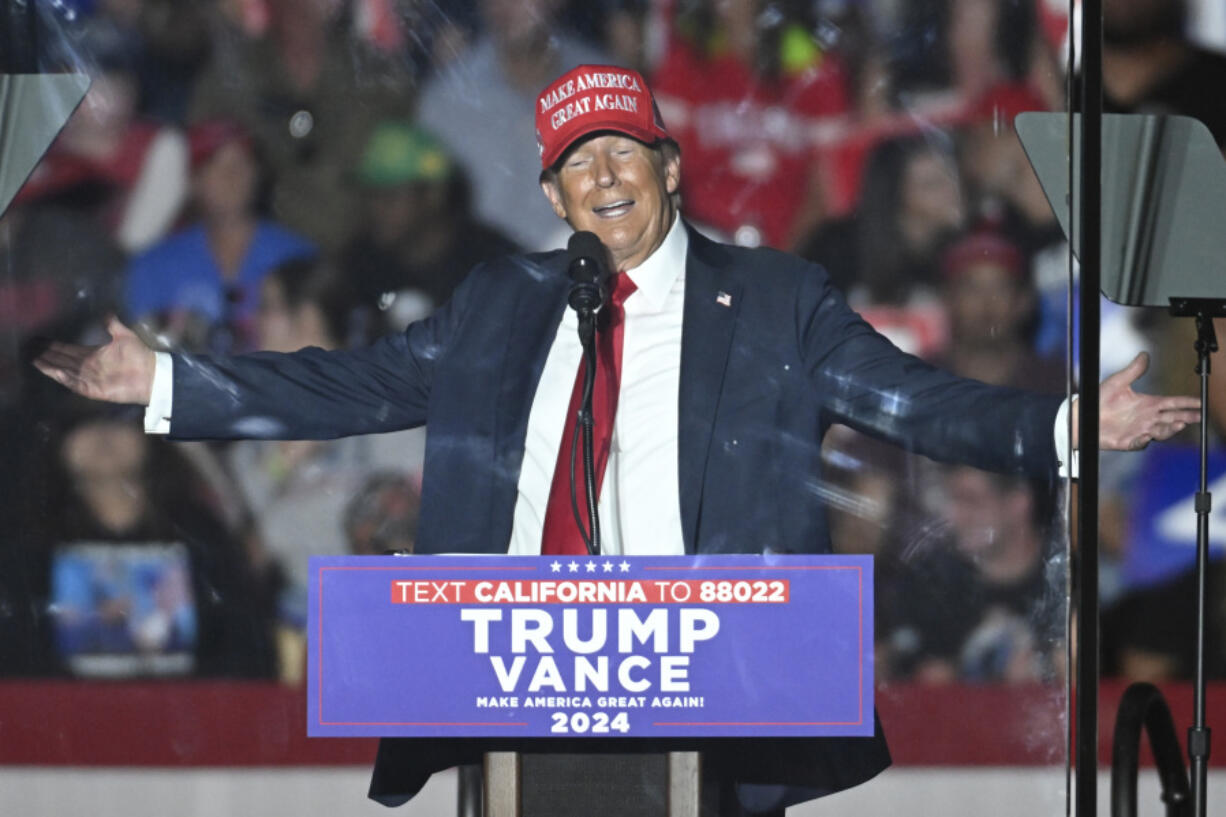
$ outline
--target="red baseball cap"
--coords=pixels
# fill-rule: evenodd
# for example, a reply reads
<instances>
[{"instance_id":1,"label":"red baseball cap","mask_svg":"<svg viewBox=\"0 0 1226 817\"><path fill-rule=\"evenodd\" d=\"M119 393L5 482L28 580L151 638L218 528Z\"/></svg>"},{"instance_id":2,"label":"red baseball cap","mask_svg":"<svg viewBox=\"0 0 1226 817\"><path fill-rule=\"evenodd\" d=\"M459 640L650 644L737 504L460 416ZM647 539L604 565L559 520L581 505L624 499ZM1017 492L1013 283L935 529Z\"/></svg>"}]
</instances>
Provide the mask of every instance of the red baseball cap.
<instances>
[{"instance_id":1,"label":"red baseball cap","mask_svg":"<svg viewBox=\"0 0 1226 817\"><path fill-rule=\"evenodd\" d=\"M953 280L959 277L972 265L983 263L994 264L1003 268L1015 279L1022 279L1025 273L1023 257L1017 246L1000 234L989 231L979 231L968 235L954 243L944 254L942 260L942 270L948 280Z\"/></svg>"},{"instance_id":2,"label":"red baseball cap","mask_svg":"<svg viewBox=\"0 0 1226 817\"><path fill-rule=\"evenodd\" d=\"M238 121L222 118L203 120L188 129L189 158L191 170L197 170L210 160L221 148L233 141L238 141L248 148L252 147L252 136Z\"/></svg>"},{"instance_id":3,"label":"red baseball cap","mask_svg":"<svg viewBox=\"0 0 1226 817\"><path fill-rule=\"evenodd\" d=\"M612 131L623 133L648 144L671 138L666 129L651 91L642 75L633 70L609 65L581 65L563 74L543 90L538 98L535 116L537 141L544 169L554 164L566 149L579 138L596 131Z\"/></svg>"}]
</instances>

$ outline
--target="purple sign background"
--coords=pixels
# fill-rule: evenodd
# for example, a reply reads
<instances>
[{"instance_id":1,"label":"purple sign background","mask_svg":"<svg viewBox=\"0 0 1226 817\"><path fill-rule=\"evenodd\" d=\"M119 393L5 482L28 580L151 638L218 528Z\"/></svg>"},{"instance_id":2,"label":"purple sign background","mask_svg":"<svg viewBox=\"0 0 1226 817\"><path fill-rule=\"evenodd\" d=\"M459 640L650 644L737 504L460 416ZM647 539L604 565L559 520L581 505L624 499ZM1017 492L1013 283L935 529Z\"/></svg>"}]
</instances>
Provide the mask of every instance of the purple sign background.
<instances>
[{"instance_id":1,"label":"purple sign background","mask_svg":"<svg viewBox=\"0 0 1226 817\"><path fill-rule=\"evenodd\" d=\"M867 736L873 734L872 561L868 556L741 555L686 557L512 557L504 556L312 557L310 563L308 734L312 736L575 737Z\"/></svg>"}]
</instances>

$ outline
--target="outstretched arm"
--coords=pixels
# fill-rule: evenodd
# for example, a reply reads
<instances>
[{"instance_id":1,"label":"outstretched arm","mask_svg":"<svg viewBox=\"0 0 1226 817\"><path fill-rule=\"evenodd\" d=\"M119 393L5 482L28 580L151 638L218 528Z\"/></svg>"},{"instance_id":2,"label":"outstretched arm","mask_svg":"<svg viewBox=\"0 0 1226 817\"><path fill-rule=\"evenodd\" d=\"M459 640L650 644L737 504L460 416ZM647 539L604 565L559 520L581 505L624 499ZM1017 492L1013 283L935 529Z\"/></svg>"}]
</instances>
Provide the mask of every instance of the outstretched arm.
<instances>
[{"instance_id":1,"label":"outstretched arm","mask_svg":"<svg viewBox=\"0 0 1226 817\"><path fill-rule=\"evenodd\" d=\"M90 346L53 342L34 359L33 365L43 373L76 393L91 399L117 403L149 405L155 367L155 353L133 332L113 316L106 325L111 341L98 346Z\"/></svg>"},{"instance_id":2,"label":"outstretched arm","mask_svg":"<svg viewBox=\"0 0 1226 817\"><path fill-rule=\"evenodd\" d=\"M427 318L360 349L327 351L312 347L285 354L267 352L231 357L176 355L166 383L174 389L169 432L174 439L322 439L397 430L425 423L434 367L446 352L465 314L475 280L487 274L473 271L448 302ZM52 343L33 362L42 372L73 391L92 399L149 405L158 368L157 356L138 336L113 318L107 326L112 340L99 346Z\"/></svg>"},{"instance_id":3,"label":"outstretched arm","mask_svg":"<svg viewBox=\"0 0 1226 817\"><path fill-rule=\"evenodd\" d=\"M850 310L822 277L811 276L800 283L815 290L797 297L797 305L816 305L798 313L802 347L816 352L809 365L834 415L869 434L875 434L936 459L961 462L985 469L1040 474L1052 448L1052 433L1063 438L1063 424L1055 425L1057 398L1055 402L1015 389L995 388L944 373L898 351ZM1198 398L1190 396L1160 396L1137 393L1131 386L1148 368L1148 356L1140 355L1128 366L1104 380L1100 392L1100 447L1105 450L1139 450L1153 441L1168 439L1200 419ZM1072 402L1074 436L1077 428L1077 400Z\"/></svg>"}]
</instances>

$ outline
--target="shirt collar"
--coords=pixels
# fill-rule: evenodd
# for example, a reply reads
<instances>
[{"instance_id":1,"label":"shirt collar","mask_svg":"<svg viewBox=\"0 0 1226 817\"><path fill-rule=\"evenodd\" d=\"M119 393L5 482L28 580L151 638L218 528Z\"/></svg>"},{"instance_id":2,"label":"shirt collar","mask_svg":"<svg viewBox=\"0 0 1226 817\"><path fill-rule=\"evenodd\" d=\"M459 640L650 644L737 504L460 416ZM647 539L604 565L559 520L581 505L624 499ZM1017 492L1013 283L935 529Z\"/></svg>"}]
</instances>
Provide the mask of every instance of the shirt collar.
<instances>
[{"instance_id":1,"label":"shirt collar","mask_svg":"<svg viewBox=\"0 0 1226 817\"><path fill-rule=\"evenodd\" d=\"M661 310L676 281L684 275L688 246L688 233L679 214L674 214L673 223L661 245L639 266L628 271L637 288L631 299L641 294L644 301L654 311Z\"/></svg>"}]
</instances>

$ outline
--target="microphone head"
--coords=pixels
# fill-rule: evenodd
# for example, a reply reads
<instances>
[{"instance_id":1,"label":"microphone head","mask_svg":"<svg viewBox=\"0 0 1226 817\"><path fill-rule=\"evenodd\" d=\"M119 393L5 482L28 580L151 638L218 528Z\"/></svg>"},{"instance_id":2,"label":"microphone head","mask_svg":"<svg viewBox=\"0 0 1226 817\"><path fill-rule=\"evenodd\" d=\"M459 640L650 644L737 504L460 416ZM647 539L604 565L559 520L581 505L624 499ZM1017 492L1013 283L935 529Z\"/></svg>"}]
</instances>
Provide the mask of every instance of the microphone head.
<instances>
[{"instance_id":1,"label":"microphone head","mask_svg":"<svg viewBox=\"0 0 1226 817\"><path fill-rule=\"evenodd\" d=\"M571 235L568 244L568 257L569 273L573 281L580 283L602 283L607 276L607 250L597 235L589 231L578 231Z\"/></svg>"}]
</instances>

